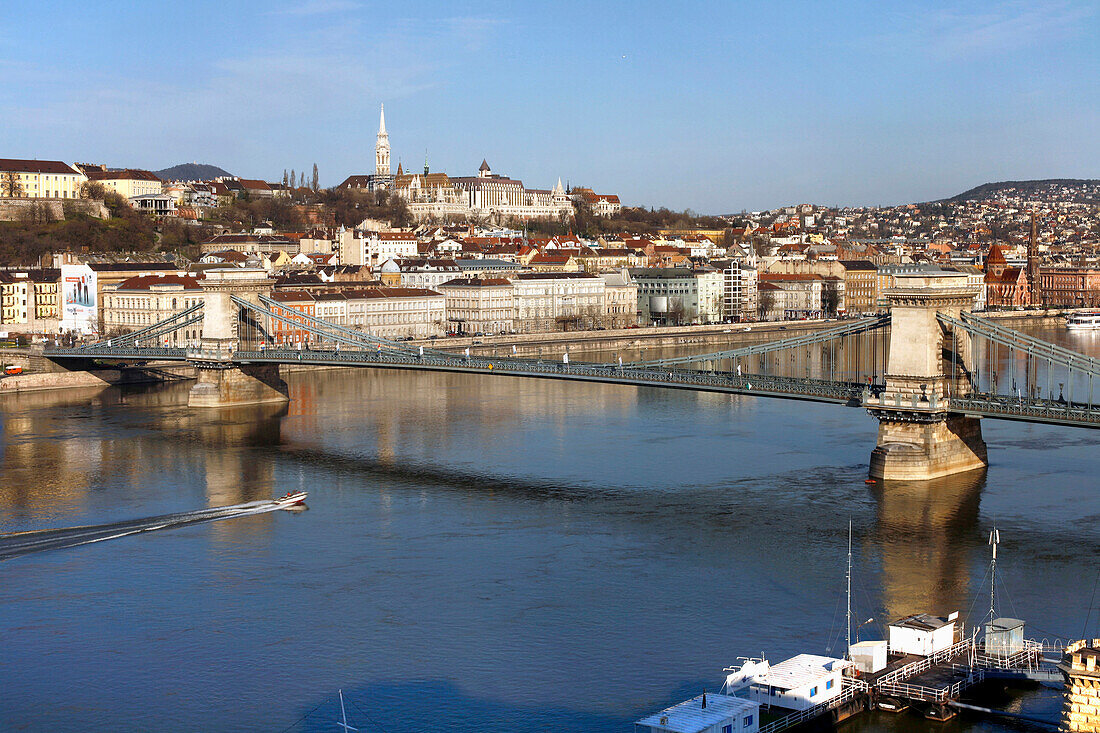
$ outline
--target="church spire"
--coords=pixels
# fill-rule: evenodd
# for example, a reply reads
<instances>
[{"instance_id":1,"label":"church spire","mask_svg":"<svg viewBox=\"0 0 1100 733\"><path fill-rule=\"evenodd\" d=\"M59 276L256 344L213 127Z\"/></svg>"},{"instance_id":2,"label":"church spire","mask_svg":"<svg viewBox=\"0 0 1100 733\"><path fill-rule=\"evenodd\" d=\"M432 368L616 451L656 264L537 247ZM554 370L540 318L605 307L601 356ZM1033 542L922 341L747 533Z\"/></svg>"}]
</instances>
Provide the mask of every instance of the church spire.
<instances>
[{"instance_id":1,"label":"church spire","mask_svg":"<svg viewBox=\"0 0 1100 733\"><path fill-rule=\"evenodd\" d=\"M375 174L381 176L390 176L390 148L387 131L385 126L384 107L384 103L381 108L379 131L377 135L376 150L376 167Z\"/></svg>"}]
</instances>

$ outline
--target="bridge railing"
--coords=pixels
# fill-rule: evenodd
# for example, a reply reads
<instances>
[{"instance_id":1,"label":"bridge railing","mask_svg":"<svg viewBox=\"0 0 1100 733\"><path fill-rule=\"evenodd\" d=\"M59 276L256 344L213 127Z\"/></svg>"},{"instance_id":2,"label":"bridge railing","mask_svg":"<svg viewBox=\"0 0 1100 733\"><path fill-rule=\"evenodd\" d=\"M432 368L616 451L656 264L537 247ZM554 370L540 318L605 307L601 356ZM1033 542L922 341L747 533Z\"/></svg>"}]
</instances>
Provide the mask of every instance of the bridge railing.
<instances>
[{"instance_id":1,"label":"bridge railing","mask_svg":"<svg viewBox=\"0 0 1100 733\"><path fill-rule=\"evenodd\" d=\"M976 393L971 395L954 397L949 400L950 409L955 412L972 413L994 417L998 416L1100 426L1100 405L1072 402L1066 400L1020 397L998 394Z\"/></svg>"},{"instance_id":2,"label":"bridge railing","mask_svg":"<svg viewBox=\"0 0 1100 733\"><path fill-rule=\"evenodd\" d=\"M841 402L857 401L864 386L858 383L754 374L740 375L722 372L681 369L641 368L591 362L556 362L510 357L497 357L426 354L422 356L379 350L329 350L266 349L235 352L234 359L239 361L286 362L412 367L514 374L554 375L566 378L589 378L607 381L710 387L753 393L805 396Z\"/></svg>"},{"instance_id":3,"label":"bridge railing","mask_svg":"<svg viewBox=\"0 0 1100 733\"><path fill-rule=\"evenodd\" d=\"M110 357L132 359L156 359L180 361L187 360L187 348L116 346L98 346L94 349L84 348L44 348L44 356L48 357L52 356L94 358Z\"/></svg>"},{"instance_id":4,"label":"bridge railing","mask_svg":"<svg viewBox=\"0 0 1100 733\"><path fill-rule=\"evenodd\" d=\"M877 690L881 685L899 682L911 678L923 672L940 663L962 654L971 652L975 647L975 641L971 636L955 643L951 646L878 677L873 685Z\"/></svg>"},{"instance_id":5,"label":"bridge railing","mask_svg":"<svg viewBox=\"0 0 1100 733\"><path fill-rule=\"evenodd\" d=\"M843 678L842 683L844 687L839 695L805 710L797 711L767 723L759 728L759 733L777 733L818 717L853 699L858 695L865 693L868 688L859 681L849 678Z\"/></svg>"},{"instance_id":6,"label":"bridge railing","mask_svg":"<svg viewBox=\"0 0 1100 733\"><path fill-rule=\"evenodd\" d=\"M944 704L947 700L957 698L965 689L980 682L984 679L984 671L980 669L973 669L964 678L946 686L937 687L901 682L876 684L875 689L880 694L899 698Z\"/></svg>"}]
</instances>

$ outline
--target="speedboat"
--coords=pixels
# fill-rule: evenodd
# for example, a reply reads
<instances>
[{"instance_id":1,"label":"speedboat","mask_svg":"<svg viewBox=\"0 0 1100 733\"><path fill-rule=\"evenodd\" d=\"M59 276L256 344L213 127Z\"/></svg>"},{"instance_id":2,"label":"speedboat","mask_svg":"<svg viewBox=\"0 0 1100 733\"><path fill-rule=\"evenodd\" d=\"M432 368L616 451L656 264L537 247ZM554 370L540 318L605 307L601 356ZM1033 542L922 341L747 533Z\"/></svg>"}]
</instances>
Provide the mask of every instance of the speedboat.
<instances>
[{"instance_id":1,"label":"speedboat","mask_svg":"<svg viewBox=\"0 0 1100 733\"><path fill-rule=\"evenodd\" d=\"M307 496L307 492L301 491L288 491L285 495L273 499L274 503L280 507L290 507L303 504Z\"/></svg>"}]
</instances>

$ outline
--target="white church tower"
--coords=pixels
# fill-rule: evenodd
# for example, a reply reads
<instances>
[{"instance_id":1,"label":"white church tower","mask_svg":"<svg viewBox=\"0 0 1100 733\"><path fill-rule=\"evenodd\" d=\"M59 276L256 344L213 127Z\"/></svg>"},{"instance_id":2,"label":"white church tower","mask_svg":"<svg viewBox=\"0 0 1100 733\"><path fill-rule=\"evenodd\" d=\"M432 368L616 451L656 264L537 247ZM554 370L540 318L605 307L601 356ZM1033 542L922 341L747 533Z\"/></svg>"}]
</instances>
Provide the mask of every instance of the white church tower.
<instances>
[{"instance_id":1,"label":"white church tower","mask_svg":"<svg viewBox=\"0 0 1100 733\"><path fill-rule=\"evenodd\" d=\"M379 130L377 135L376 150L376 176L390 176L390 146L385 124L384 107L382 103Z\"/></svg>"}]
</instances>

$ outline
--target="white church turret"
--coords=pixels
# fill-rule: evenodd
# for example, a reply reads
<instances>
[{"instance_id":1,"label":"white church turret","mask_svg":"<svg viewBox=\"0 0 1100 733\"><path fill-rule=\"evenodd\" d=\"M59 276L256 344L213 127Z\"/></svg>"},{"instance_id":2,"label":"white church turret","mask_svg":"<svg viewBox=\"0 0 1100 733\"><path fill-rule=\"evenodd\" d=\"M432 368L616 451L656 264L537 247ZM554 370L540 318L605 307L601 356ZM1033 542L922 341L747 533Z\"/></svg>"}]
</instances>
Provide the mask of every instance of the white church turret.
<instances>
[{"instance_id":1,"label":"white church turret","mask_svg":"<svg viewBox=\"0 0 1100 733\"><path fill-rule=\"evenodd\" d=\"M390 176L390 146L385 124L384 107L383 103L381 109L379 130L377 135L376 150L376 169L375 174L378 176Z\"/></svg>"}]
</instances>

